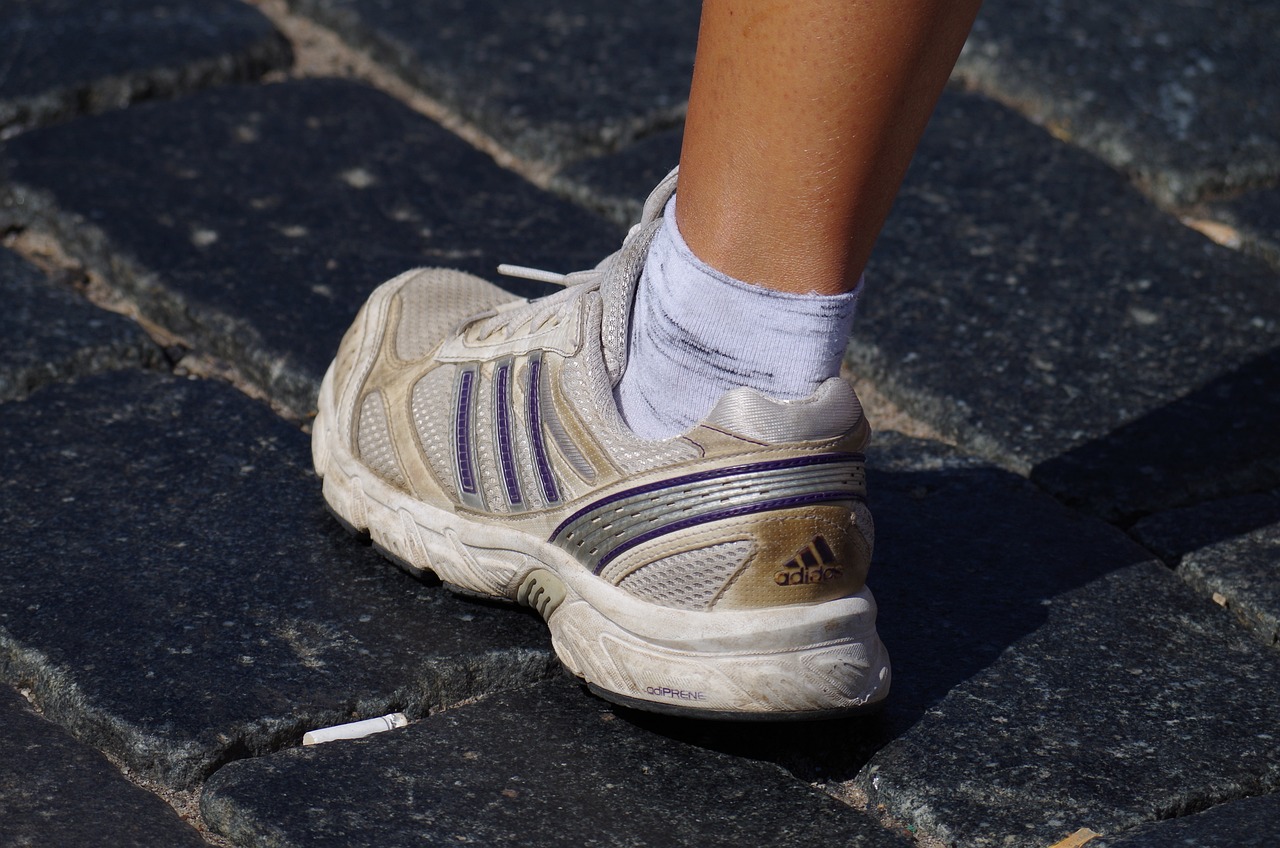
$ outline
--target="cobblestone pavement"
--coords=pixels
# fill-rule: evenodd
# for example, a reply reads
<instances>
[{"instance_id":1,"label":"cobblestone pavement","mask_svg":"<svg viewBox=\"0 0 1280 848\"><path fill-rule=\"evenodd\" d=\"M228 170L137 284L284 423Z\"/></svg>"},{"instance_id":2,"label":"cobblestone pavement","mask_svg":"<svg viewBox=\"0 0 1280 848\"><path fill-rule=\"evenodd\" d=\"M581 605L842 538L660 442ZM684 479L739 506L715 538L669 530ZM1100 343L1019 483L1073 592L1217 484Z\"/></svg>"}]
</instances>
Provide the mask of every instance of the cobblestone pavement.
<instances>
[{"instance_id":1,"label":"cobblestone pavement","mask_svg":"<svg viewBox=\"0 0 1280 848\"><path fill-rule=\"evenodd\" d=\"M879 536L872 577L895 666L894 697L877 717L778 727L719 725L640 715L599 702L562 675L539 619L464 599L405 574L348 536L323 511L306 436L320 375L353 313L376 283L412 265L445 264L488 275L499 261L573 270L612 250L649 186L676 161L698 4L674 0L629 5L590 0L6 0L0 7L0 749L0 846L385 846L433 844L656 846L1274 846L1280 843L1280 69L1280 6L1253 2L988 0L876 251L847 363L886 416L869 462ZM411 724L364 740L301 748L305 730L399 710Z\"/></svg>"}]
</instances>

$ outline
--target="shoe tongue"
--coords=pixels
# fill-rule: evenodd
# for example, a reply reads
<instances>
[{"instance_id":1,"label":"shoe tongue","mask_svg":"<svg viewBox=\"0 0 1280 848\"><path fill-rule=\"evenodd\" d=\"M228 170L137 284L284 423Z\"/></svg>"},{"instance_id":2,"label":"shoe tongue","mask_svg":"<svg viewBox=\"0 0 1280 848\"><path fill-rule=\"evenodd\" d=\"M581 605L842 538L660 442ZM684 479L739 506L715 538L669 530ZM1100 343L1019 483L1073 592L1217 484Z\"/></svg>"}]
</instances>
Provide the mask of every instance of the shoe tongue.
<instances>
[{"instance_id":1,"label":"shoe tongue","mask_svg":"<svg viewBox=\"0 0 1280 848\"><path fill-rule=\"evenodd\" d=\"M654 189L645 203L640 223L634 227L606 271L599 290L603 303L602 330L602 345L604 360L612 385L616 385L621 378L626 366L632 310L636 291L650 244L661 225L663 211L670 197L675 193L678 169L670 172Z\"/></svg>"}]
</instances>

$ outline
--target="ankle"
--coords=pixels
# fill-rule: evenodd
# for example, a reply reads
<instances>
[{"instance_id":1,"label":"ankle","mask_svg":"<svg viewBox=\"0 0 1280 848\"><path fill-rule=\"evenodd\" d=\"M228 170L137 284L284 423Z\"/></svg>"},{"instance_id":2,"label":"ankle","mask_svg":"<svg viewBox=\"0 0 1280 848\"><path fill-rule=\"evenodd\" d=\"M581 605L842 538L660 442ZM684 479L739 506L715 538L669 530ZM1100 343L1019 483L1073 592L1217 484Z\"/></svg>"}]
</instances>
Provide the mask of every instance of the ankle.
<instances>
[{"instance_id":1,"label":"ankle","mask_svg":"<svg viewBox=\"0 0 1280 848\"><path fill-rule=\"evenodd\" d=\"M825 380L838 374L859 291L835 295L799 295L763 288L733 278L698 260L681 237L669 204L663 226L651 244L633 308L627 367L614 393L625 421L640 436L660 439L684 432L700 421L724 393L744 385L780 400L808 397Z\"/></svg>"}]
</instances>

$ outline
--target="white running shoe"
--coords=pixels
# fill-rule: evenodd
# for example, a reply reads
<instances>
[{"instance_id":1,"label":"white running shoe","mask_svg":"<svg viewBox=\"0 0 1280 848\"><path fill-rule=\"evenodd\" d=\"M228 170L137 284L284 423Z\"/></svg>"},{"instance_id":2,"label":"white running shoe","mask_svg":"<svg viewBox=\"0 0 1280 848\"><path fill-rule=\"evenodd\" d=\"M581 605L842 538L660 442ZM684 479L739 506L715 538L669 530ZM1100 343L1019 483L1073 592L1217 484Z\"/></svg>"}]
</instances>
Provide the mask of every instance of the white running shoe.
<instances>
[{"instance_id":1,"label":"white running shoe","mask_svg":"<svg viewBox=\"0 0 1280 848\"><path fill-rule=\"evenodd\" d=\"M826 718L865 710L887 696L890 662L875 630L876 605L865 583L875 531L865 503L864 450L870 431L852 387L835 377L804 401L778 402L747 388L728 392L700 424L682 436L656 441L639 439L623 424L611 393L625 366L630 310L647 249L675 186L675 171L656 188L621 249L592 270L567 275L564 291L529 302L463 272L439 269L411 270L376 289L347 333L322 385L313 438L314 459L329 506L352 531L369 533L383 552L411 570L429 570L457 591L532 605L548 623L558 657L596 693L613 702L652 711L732 719ZM560 276L507 268L540 279Z\"/></svg>"}]
</instances>

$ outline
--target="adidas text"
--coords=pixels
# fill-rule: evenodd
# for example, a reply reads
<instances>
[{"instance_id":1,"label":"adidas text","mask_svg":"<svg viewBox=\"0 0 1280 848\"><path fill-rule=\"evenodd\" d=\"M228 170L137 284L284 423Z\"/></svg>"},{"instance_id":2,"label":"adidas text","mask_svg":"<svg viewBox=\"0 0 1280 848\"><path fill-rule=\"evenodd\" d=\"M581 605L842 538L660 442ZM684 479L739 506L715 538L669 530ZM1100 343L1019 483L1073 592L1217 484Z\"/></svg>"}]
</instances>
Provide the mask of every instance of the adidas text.
<instances>
[{"instance_id":1,"label":"adidas text","mask_svg":"<svg viewBox=\"0 0 1280 848\"><path fill-rule=\"evenodd\" d=\"M843 575L843 569L836 564L835 554L822 536L817 536L806 548L798 553L775 574L775 582L780 586L806 585L838 579Z\"/></svg>"}]
</instances>

